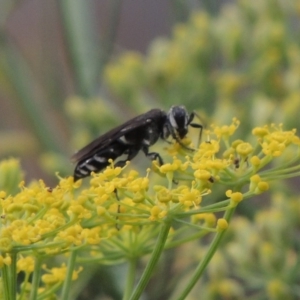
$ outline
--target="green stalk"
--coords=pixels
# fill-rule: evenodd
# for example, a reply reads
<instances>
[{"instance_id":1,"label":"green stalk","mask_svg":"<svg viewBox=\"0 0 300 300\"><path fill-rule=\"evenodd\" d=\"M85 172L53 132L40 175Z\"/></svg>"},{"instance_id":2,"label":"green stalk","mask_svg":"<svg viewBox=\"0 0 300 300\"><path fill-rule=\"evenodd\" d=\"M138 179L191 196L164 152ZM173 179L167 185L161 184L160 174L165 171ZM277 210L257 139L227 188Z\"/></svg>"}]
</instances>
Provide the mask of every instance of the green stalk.
<instances>
[{"instance_id":1,"label":"green stalk","mask_svg":"<svg viewBox=\"0 0 300 300\"><path fill-rule=\"evenodd\" d=\"M4 265L2 269L2 281L3 289L4 299L11 300L13 300L10 291L10 284L9 286L10 277L9 266L5 265Z\"/></svg>"},{"instance_id":2,"label":"green stalk","mask_svg":"<svg viewBox=\"0 0 300 300\"><path fill-rule=\"evenodd\" d=\"M28 284L30 276L30 274L31 273L27 272L25 273L25 277L22 283L22 288L20 294L18 298L18 300L23 300L25 296L25 294Z\"/></svg>"},{"instance_id":3,"label":"green stalk","mask_svg":"<svg viewBox=\"0 0 300 300\"><path fill-rule=\"evenodd\" d=\"M73 250L74 251L71 251L68 262L67 269L66 277L63 285L61 299L64 300L68 300L70 295L70 292L72 277L75 266L77 251Z\"/></svg>"},{"instance_id":4,"label":"green stalk","mask_svg":"<svg viewBox=\"0 0 300 300\"><path fill-rule=\"evenodd\" d=\"M129 260L129 266L126 278L127 278L125 288L125 292L123 298L123 300L127 300L131 297L130 296L132 293L134 285L136 271L137 261L135 258Z\"/></svg>"},{"instance_id":5,"label":"green stalk","mask_svg":"<svg viewBox=\"0 0 300 300\"><path fill-rule=\"evenodd\" d=\"M17 252L13 251L11 254L11 266L10 264L11 275L10 279L11 283L11 291L12 299L16 300L16 294L17 286L16 281L17 283L17 266L16 268L17 260Z\"/></svg>"},{"instance_id":6,"label":"green stalk","mask_svg":"<svg viewBox=\"0 0 300 300\"><path fill-rule=\"evenodd\" d=\"M154 269L161 255L165 245L171 225L171 220L169 219L162 224L162 227L157 240L149 261L132 295L129 299L132 300L139 300L141 295L150 279Z\"/></svg>"},{"instance_id":7,"label":"green stalk","mask_svg":"<svg viewBox=\"0 0 300 300\"><path fill-rule=\"evenodd\" d=\"M221 232L217 232L205 256L196 269L191 279L188 284L179 297L175 298L178 300L184 300L193 288L203 274L208 264L217 250L220 243L226 231L227 230L222 230ZM235 208L230 208L225 212L224 217L227 220L228 224L234 212Z\"/></svg>"},{"instance_id":8,"label":"green stalk","mask_svg":"<svg viewBox=\"0 0 300 300\"><path fill-rule=\"evenodd\" d=\"M28 299L33 300L37 299L37 295L40 281L41 275L41 271L42 261L41 257L37 256L35 262L34 270L33 275L31 290L30 297L30 298Z\"/></svg>"}]
</instances>

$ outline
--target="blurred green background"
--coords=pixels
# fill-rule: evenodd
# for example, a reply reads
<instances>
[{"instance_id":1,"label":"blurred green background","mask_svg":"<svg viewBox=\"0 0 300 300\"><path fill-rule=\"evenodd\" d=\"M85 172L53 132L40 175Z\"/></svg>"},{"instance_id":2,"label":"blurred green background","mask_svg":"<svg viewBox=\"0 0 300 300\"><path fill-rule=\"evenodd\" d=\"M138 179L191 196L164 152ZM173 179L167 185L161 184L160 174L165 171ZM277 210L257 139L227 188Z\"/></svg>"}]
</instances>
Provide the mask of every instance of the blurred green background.
<instances>
[{"instance_id":1,"label":"blurred green background","mask_svg":"<svg viewBox=\"0 0 300 300\"><path fill-rule=\"evenodd\" d=\"M78 0L48 1L20 1L2 0L1 4L0 25L0 158L13 156L20 157L27 179L43 177L51 183L55 182L53 175L57 170L63 176L72 174L73 166L69 158L78 149L113 126L153 107L167 109L174 104L184 104L190 110L196 110L202 115L205 124L209 124L211 120L221 124L229 121L235 116L243 120L242 131L269 122L284 122L287 126L298 127L297 112L299 108L299 2L294 0L285 1L273 0L253 2L247 0L233 1L146 1L82 1Z\"/></svg>"},{"instance_id":2,"label":"blurred green background","mask_svg":"<svg viewBox=\"0 0 300 300\"><path fill-rule=\"evenodd\" d=\"M42 178L51 186L56 183L55 172L63 176L72 175L73 167L70 158L74 152L110 128L154 107L166 109L175 104L183 104L191 111L197 111L205 123L229 124L234 116L242 121L238 135L247 140L253 127L271 123L283 123L285 129L299 128L300 86L300 0L179 1L101 0L19 1L1 0L0 7L0 158L19 157L27 180ZM270 208L263 212L260 203L255 207L249 203L244 207L220 253L210 265L206 281L200 283L191 299L197 299L200 290L205 299L263 299L300 299L299 227L300 213L298 194L299 179L271 186ZM176 289L168 279L168 274L179 275L184 265L193 265L195 257L186 257L180 252L169 252L165 263L160 266L159 276L151 282L147 291L149 299L167 299ZM79 299L92 299L91 294L101 294L92 281L110 278L90 269L77 287L83 287L90 279L91 285ZM112 278L109 283L100 286L111 299L119 299L122 288ZM193 244L184 250L189 253L196 249L201 253L205 247ZM92 292L91 286L97 290Z\"/></svg>"},{"instance_id":3,"label":"blurred green background","mask_svg":"<svg viewBox=\"0 0 300 300\"><path fill-rule=\"evenodd\" d=\"M147 53L151 42L158 36L170 37L173 24L187 19L193 10L202 7L217 9L218 4L208 1L201 3L174 1L118 1L112 0L90 1L68 0L58 1L23 1L3 0L0 4L0 158L19 157L25 170L26 181L41 177L50 183L55 183L54 172L59 171L61 175L72 175L73 167L69 157L85 144L111 127L152 107L168 108L173 101L155 95L146 81L142 55ZM109 85L105 80L105 69L107 64L115 60L125 51L135 51L132 57L124 60L124 70ZM186 103L180 96L175 102ZM150 89L142 95L141 88Z\"/></svg>"}]
</instances>

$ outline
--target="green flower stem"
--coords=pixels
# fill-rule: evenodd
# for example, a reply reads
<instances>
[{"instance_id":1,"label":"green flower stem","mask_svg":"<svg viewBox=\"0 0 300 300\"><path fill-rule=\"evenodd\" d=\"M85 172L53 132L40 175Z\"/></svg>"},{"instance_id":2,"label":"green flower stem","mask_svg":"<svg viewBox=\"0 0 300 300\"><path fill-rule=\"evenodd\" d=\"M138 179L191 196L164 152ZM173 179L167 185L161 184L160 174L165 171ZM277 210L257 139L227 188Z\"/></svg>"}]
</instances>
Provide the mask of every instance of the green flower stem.
<instances>
[{"instance_id":1,"label":"green flower stem","mask_svg":"<svg viewBox=\"0 0 300 300\"><path fill-rule=\"evenodd\" d=\"M11 291L12 299L16 299L16 295L17 285L16 283L17 279L17 252L13 251L11 254L11 263L10 268L11 272L10 276L11 275L10 279L11 283Z\"/></svg>"},{"instance_id":2,"label":"green flower stem","mask_svg":"<svg viewBox=\"0 0 300 300\"><path fill-rule=\"evenodd\" d=\"M280 175L285 173L290 174L297 174L298 171L299 173L300 165L295 165L297 166L289 167L285 167L273 169L266 171L261 172L260 175L261 177L265 176L274 175Z\"/></svg>"},{"instance_id":3,"label":"green flower stem","mask_svg":"<svg viewBox=\"0 0 300 300\"><path fill-rule=\"evenodd\" d=\"M184 300L190 292L197 282L202 275L211 259L217 250L222 238L226 231L227 230L223 230L219 232L218 231L214 238L205 256L196 269L195 273L194 274L186 287L181 294L176 300ZM229 222L234 212L235 208L230 208L225 212L224 217L227 221L228 222Z\"/></svg>"},{"instance_id":4,"label":"green flower stem","mask_svg":"<svg viewBox=\"0 0 300 300\"><path fill-rule=\"evenodd\" d=\"M61 282L58 282L51 287L46 289L38 295L37 300L48 299L47 297L49 297L49 298L54 295L52 294L54 293L60 288L61 284Z\"/></svg>"},{"instance_id":5,"label":"green flower stem","mask_svg":"<svg viewBox=\"0 0 300 300\"><path fill-rule=\"evenodd\" d=\"M18 300L22 300L25 299L26 296L25 296L29 280L30 276L31 273L29 272L25 272L25 277L22 283L22 287Z\"/></svg>"},{"instance_id":6,"label":"green flower stem","mask_svg":"<svg viewBox=\"0 0 300 300\"><path fill-rule=\"evenodd\" d=\"M266 178L267 181L280 180L289 179L287 178L292 178L300 176L300 172L296 172L291 174L286 174L285 176L285 174L274 176L273 177L271 173L269 176L265 176L261 177L262 179Z\"/></svg>"},{"instance_id":7,"label":"green flower stem","mask_svg":"<svg viewBox=\"0 0 300 300\"><path fill-rule=\"evenodd\" d=\"M123 298L123 300L127 300L129 299L134 287L135 276L136 272L137 262L136 258L133 258L129 260L129 266L126 278L127 278L125 288L125 292Z\"/></svg>"},{"instance_id":8,"label":"green flower stem","mask_svg":"<svg viewBox=\"0 0 300 300\"><path fill-rule=\"evenodd\" d=\"M195 240L203 237L209 233L211 232L207 230L203 230L198 233L194 234L182 239L174 241L175 242L169 242L165 248L165 249L169 249L177 247L181 245Z\"/></svg>"},{"instance_id":9,"label":"green flower stem","mask_svg":"<svg viewBox=\"0 0 300 300\"><path fill-rule=\"evenodd\" d=\"M28 299L33 300L37 299L37 294L39 286L41 275L42 258L40 256L36 256L36 258L34 268L32 283L30 297L30 298Z\"/></svg>"},{"instance_id":10,"label":"green flower stem","mask_svg":"<svg viewBox=\"0 0 300 300\"><path fill-rule=\"evenodd\" d=\"M2 277L3 283L2 281L3 289L4 299L11 300L13 300L10 291L10 287L9 283L10 279L9 273L10 275L9 266L5 265L4 265L2 269Z\"/></svg>"},{"instance_id":11,"label":"green flower stem","mask_svg":"<svg viewBox=\"0 0 300 300\"><path fill-rule=\"evenodd\" d=\"M16 298L16 288L17 290L16 283L16 277L17 273L16 272L17 252L13 251L10 256L11 256L11 262L10 266L4 265L2 273L3 277L3 289L5 297L5 299L10 300L15 300Z\"/></svg>"},{"instance_id":12,"label":"green flower stem","mask_svg":"<svg viewBox=\"0 0 300 300\"><path fill-rule=\"evenodd\" d=\"M180 212L176 214L176 217L185 217L197 214L206 213L211 213L223 211L227 209L229 204L230 204L230 200L227 199L211 205L208 205L202 208L189 211L185 212Z\"/></svg>"},{"instance_id":13,"label":"green flower stem","mask_svg":"<svg viewBox=\"0 0 300 300\"><path fill-rule=\"evenodd\" d=\"M153 273L154 268L160 257L165 245L171 225L171 219L167 219L162 225L162 227L157 240L151 256L149 261L139 281L135 290L130 298L130 300L136 300L140 299L140 297L146 286L150 278Z\"/></svg>"},{"instance_id":14,"label":"green flower stem","mask_svg":"<svg viewBox=\"0 0 300 300\"><path fill-rule=\"evenodd\" d=\"M64 300L68 300L70 295L70 292L72 277L75 266L77 251L73 251L75 250L71 251L68 262L67 269L66 277L63 285L61 299Z\"/></svg>"}]
</instances>

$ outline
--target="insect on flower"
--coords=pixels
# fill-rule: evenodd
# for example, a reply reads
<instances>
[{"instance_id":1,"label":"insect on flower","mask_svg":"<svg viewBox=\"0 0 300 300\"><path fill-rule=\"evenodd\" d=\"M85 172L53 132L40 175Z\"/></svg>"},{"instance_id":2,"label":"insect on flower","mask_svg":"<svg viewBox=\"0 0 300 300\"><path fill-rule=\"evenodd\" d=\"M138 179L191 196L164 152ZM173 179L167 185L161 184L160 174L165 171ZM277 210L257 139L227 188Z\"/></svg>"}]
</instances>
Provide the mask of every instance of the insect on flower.
<instances>
[{"instance_id":1,"label":"insect on flower","mask_svg":"<svg viewBox=\"0 0 300 300\"><path fill-rule=\"evenodd\" d=\"M130 161L137 155L139 151L143 151L151 160L157 160L161 166L163 161L159 153L153 152L149 152L149 147L155 144L159 138L166 140L170 136L179 143L182 147L187 148L181 141L186 135L188 131L188 126L200 129L200 137L202 131L203 125L192 122L196 114L193 112L189 114L184 106L172 106L168 112L158 109L153 109L132 119L117 127L112 129L96 139L76 153L72 158L77 164L74 171L74 181L88 176L93 172L98 172L109 165L109 159L115 160L122 155L127 155L127 159L118 161L115 165L121 167L125 165L126 161Z\"/></svg>"}]
</instances>

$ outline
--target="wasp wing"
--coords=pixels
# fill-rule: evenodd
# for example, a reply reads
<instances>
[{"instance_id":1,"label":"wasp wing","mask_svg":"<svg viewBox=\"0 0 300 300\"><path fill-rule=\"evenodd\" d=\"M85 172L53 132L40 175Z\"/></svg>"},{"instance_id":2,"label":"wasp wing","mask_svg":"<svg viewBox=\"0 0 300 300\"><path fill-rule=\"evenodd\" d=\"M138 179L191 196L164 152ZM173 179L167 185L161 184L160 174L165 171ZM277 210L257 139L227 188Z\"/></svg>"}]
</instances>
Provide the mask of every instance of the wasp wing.
<instances>
[{"instance_id":1,"label":"wasp wing","mask_svg":"<svg viewBox=\"0 0 300 300\"><path fill-rule=\"evenodd\" d=\"M113 142L135 129L146 125L150 123L155 121L163 116L165 116L165 112L159 109L153 109L145 113L135 117L129 120L123 124L112 129L99 137L84 147L72 156L72 161L77 162L93 155L97 152L109 146Z\"/></svg>"}]
</instances>

